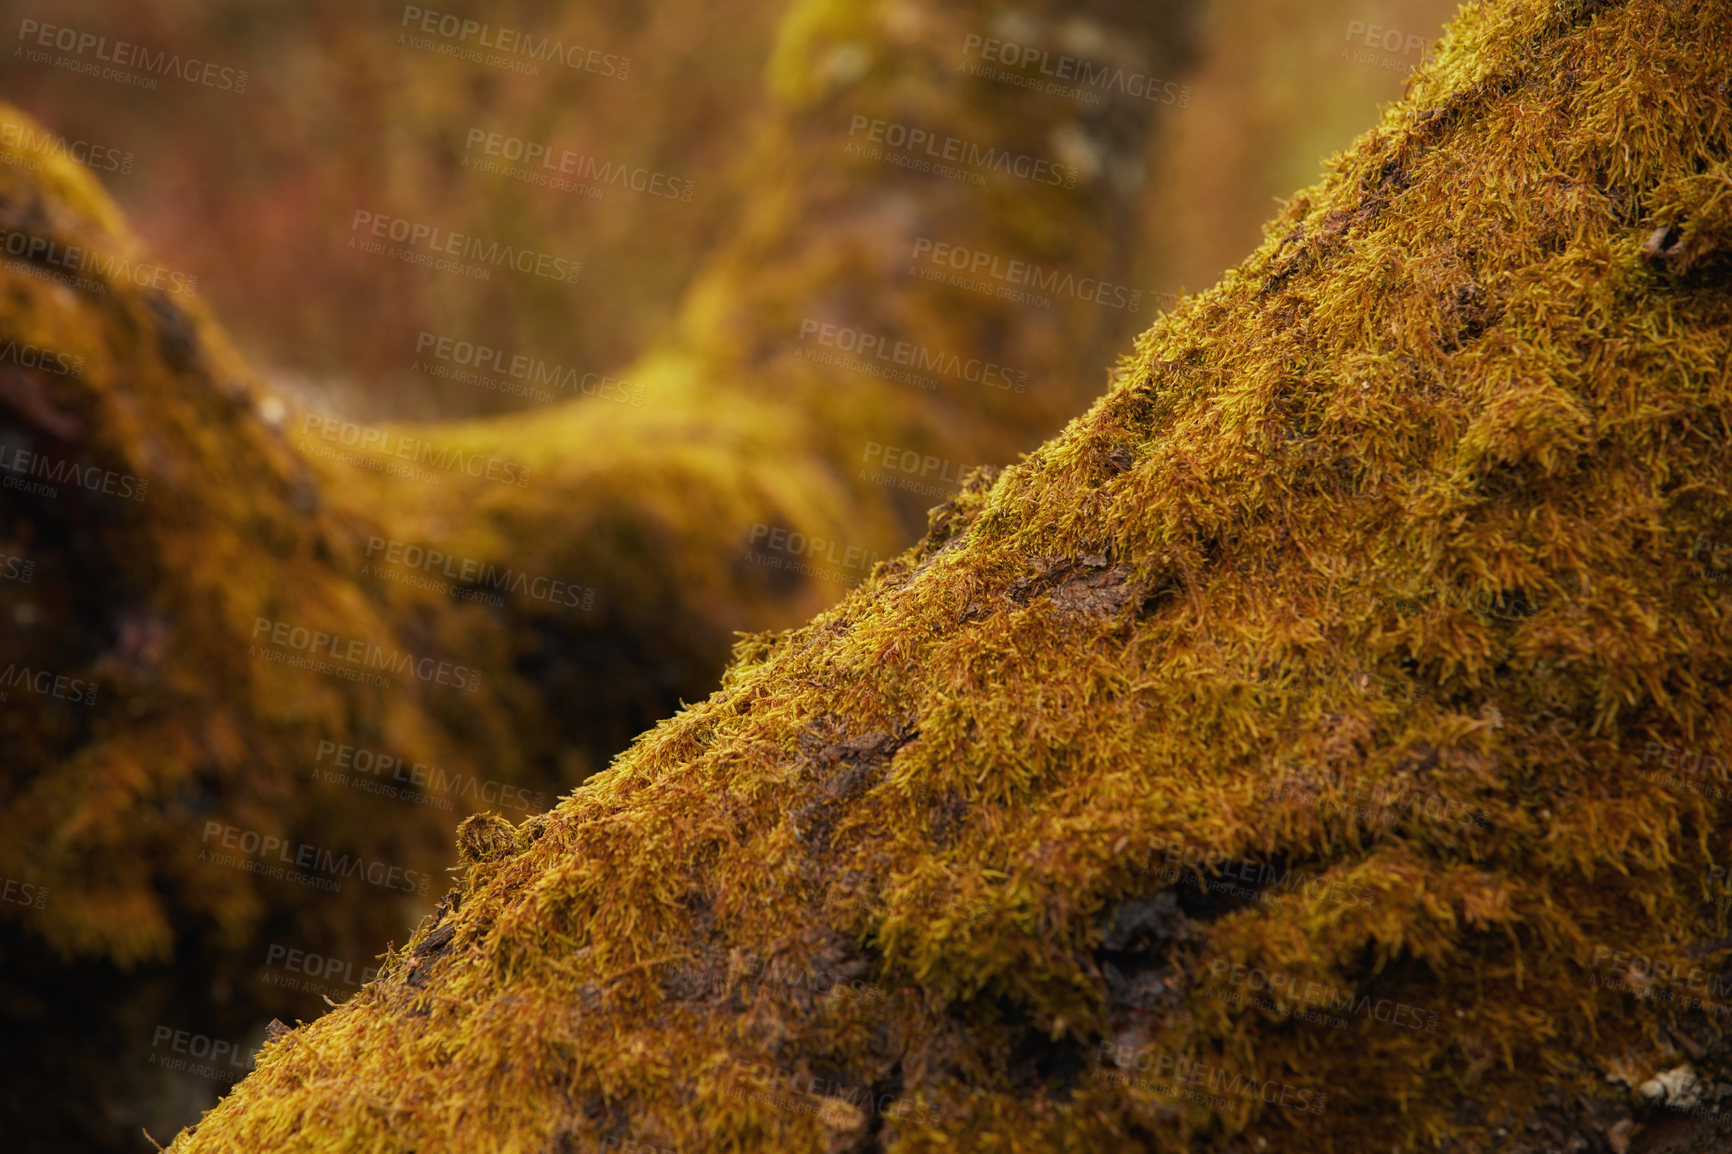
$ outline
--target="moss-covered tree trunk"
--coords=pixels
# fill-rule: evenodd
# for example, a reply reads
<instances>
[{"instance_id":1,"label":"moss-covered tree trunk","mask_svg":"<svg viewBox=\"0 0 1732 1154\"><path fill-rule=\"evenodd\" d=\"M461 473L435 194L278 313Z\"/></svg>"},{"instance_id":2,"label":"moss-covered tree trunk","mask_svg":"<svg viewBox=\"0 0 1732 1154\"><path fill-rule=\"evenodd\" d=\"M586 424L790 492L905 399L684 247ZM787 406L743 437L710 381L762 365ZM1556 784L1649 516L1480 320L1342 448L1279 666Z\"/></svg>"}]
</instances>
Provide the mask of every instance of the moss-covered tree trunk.
<instances>
[{"instance_id":1,"label":"moss-covered tree trunk","mask_svg":"<svg viewBox=\"0 0 1732 1154\"><path fill-rule=\"evenodd\" d=\"M1725 914L1732 562L1732 115L1732 7L1723 1L1515 2L1470 5L1403 101L1282 212L1257 254L1145 333L1112 390L1050 443L936 514L927 538L804 628L743 643L720 691L657 728L554 810L516 826L477 816L459 832L468 873L376 982L338 1009L266 1046L255 1071L175 1150L1449 1150L1716 1150L1732 980Z\"/></svg>"},{"instance_id":2,"label":"moss-covered tree trunk","mask_svg":"<svg viewBox=\"0 0 1732 1154\"><path fill-rule=\"evenodd\" d=\"M0 181L0 740L0 876L31 900L0 902L0 1094L26 1122L13 1139L51 1149L134 1141L136 1119L193 1116L163 1095L208 1088L158 1067L157 1029L255 1041L271 1016L312 1016L330 984L269 967L294 949L364 973L384 943L401 939L442 890L455 821L480 808L524 818L579 781L643 727L712 687L737 630L799 621L900 545L962 470L1033 446L1097 390L1112 348L1154 310L1130 307L1139 171L1161 116L1179 107L1192 3L1029 5L1018 35L1143 82L1096 85L1083 103L957 68L981 58L967 40L1002 33L991 5L795 3L785 24L762 142L742 170L744 219L697 289L674 337L622 375L642 387L641 406L588 401L506 420L365 432L334 414L286 412L253 383L172 255L143 252L88 172L6 133ZM914 248L924 238L1126 292L1057 293L1044 308L920 279ZM832 324L936 356L931 388L836 367ZM878 141L889 124L959 141L958 180L898 163L925 156ZM904 491L883 447L942 463ZM791 534L834 542L841 565L783 547ZM68 1086L96 1108L49 1109ZM374 435L407 457L372 452ZM373 469L413 467L413 482Z\"/></svg>"}]
</instances>

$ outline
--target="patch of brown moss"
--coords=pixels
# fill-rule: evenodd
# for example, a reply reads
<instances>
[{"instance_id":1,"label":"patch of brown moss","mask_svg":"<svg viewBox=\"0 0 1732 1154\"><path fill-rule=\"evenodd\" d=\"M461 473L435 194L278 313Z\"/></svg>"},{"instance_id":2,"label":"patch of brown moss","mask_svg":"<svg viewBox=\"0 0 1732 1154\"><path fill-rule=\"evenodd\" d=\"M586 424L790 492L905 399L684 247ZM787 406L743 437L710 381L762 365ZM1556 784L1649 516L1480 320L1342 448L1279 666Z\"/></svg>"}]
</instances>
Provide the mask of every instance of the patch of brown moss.
<instances>
[{"instance_id":1,"label":"patch of brown moss","mask_svg":"<svg viewBox=\"0 0 1732 1154\"><path fill-rule=\"evenodd\" d=\"M1090 1150L1649 1149L1681 1127L1704 1150L1714 1122L1654 1108L1702 1104L1690 1081L1723 1081L1727 938L1711 882L1727 854L1724 785L1731 630L1712 543L1731 540L1732 306L1722 283L1643 258L1655 230L1678 228L1689 253L1725 247L1715 190L1731 157L1732 7L1633 1L1469 5L1404 100L1286 209L1250 260L1144 333L1114 388L1049 444L937 515L933 535L806 627L743 644L720 692L646 734L620 761L535 822L531 840L394 955L383 978L338 1010L266 1047L256 1071L174 1149L898 1149ZM1248 862L1306 882L1272 902L1267 881L1226 890L1223 864ZM834 973L870 981L880 998L801 994ZM1269 1085L1310 1092L1303 1110L1263 1096Z\"/></svg>"}]
</instances>

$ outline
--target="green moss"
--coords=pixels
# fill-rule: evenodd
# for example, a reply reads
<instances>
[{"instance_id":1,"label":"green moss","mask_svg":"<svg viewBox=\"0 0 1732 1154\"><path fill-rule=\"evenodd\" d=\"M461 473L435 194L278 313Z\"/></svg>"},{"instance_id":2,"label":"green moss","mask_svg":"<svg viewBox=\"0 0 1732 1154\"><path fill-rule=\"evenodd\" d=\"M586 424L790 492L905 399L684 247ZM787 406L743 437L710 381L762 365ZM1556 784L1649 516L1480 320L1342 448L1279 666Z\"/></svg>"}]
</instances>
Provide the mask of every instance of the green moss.
<instances>
[{"instance_id":1,"label":"green moss","mask_svg":"<svg viewBox=\"0 0 1732 1154\"><path fill-rule=\"evenodd\" d=\"M1726 947L1706 878L1728 849L1718 784L1657 767L1656 748L1727 757L1728 629L1724 588L1704 573L1702 541L1732 540L1727 482L1732 306L1710 260L1644 261L1646 238L1675 226L1696 255L1732 246L1715 189L1732 144L1724 103L1732 32L1725 3L1471 5L1400 104L1288 206L1251 259L1145 332L1112 390L1060 435L935 519L933 535L803 628L743 643L720 692L666 722L536 824L535 837L398 952L387 975L340 1009L265 1048L256 1071L174 1149L594 1149L608 1138L687 1150L1497 1149L1526 1141L1528 1122L1591 1136L1642 1107L1635 1085L1686 1060L1716 1076L1725 1052L1709 1015L1678 1000L1722 973ZM1322 1112L1296 1111L1235 1092L1184 1100L1135 1080L1138 1051L1326 1094ZM1278 864L1314 882L1274 902L1181 888L1171 872L1194 854ZM1341 994L1339 1030L1231 1001L1240 971ZM1623 950L1664 962L1658 998L1636 997ZM871 1002L815 981L826 973L872 982ZM1132 1067L1120 1082L1102 1048Z\"/></svg>"}]
</instances>

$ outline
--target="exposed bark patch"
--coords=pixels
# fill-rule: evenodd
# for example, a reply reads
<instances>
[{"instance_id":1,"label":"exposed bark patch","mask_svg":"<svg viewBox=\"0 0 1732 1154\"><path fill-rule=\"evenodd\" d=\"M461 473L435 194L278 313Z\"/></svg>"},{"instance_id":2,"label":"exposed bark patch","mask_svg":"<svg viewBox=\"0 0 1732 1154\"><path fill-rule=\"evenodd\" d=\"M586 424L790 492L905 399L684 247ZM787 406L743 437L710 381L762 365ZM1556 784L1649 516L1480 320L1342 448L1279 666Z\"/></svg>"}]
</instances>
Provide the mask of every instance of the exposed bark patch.
<instances>
[{"instance_id":1,"label":"exposed bark patch","mask_svg":"<svg viewBox=\"0 0 1732 1154\"><path fill-rule=\"evenodd\" d=\"M9 407L26 422L64 442L75 442L83 432L83 425L76 416L55 404L44 389L42 379L39 375L12 368L0 369L0 404Z\"/></svg>"},{"instance_id":2,"label":"exposed bark patch","mask_svg":"<svg viewBox=\"0 0 1732 1154\"><path fill-rule=\"evenodd\" d=\"M1101 945L1092 956L1105 986L1109 1025L1114 1044L1136 1050L1147 1044L1161 1015L1182 1003L1187 982L1182 967L1171 957L1176 948L1194 939L1189 919L1173 890L1164 890L1150 897L1129 899L1115 908L1105 926Z\"/></svg>"},{"instance_id":3,"label":"exposed bark patch","mask_svg":"<svg viewBox=\"0 0 1732 1154\"><path fill-rule=\"evenodd\" d=\"M830 831L841 807L864 793L881 779L896 751L918 734L911 724L899 725L896 732L878 731L817 745L823 738L823 730L836 724L835 719L827 719L801 735L799 745L809 759L807 774L814 784L814 799L790 815L807 850L817 856L827 848Z\"/></svg>"},{"instance_id":4,"label":"exposed bark patch","mask_svg":"<svg viewBox=\"0 0 1732 1154\"><path fill-rule=\"evenodd\" d=\"M1025 1100L1044 1098L1057 1101L1070 1101L1088 1068L1092 1045L1069 1034L1056 1039L1023 1006L1002 997L981 997L949 1004L948 1016L961 1032L942 1041L933 1038L923 1062L928 1078L935 1074L950 1083L977 1084L983 1079L994 1083L1002 1075L1014 1095Z\"/></svg>"},{"instance_id":5,"label":"exposed bark patch","mask_svg":"<svg viewBox=\"0 0 1732 1154\"><path fill-rule=\"evenodd\" d=\"M928 820L934 845L940 848L947 848L953 844L963 829L969 810L967 799L955 791L949 791L927 807Z\"/></svg>"},{"instance_id":6,"label":"exposed bark patch","mask_svg":"<svg viewBox=\"0 0 1732 1154\"><path fill-rule=\"evenodd\" d=\"M708 894L692 892L686 895L684 902L694 948L686 959L671 966L662 972L659 983L662 996L671 1001L686 1002L723 998L727 991L728 967L739 951L732 951L716 919L713 902Z\"/></svg>"},{"instance_id":7,"label":"exposed bark patch","mask_svg":"<svg viewBox=\"0 0 1732 1154\"><path fill-rule=\"evenodd\" d=\"M1128 606L1141 600L1143 584L1134 580L1129 565L1119 565L1106 570L1082 574L1067 581L1053 590L1051 597L1054 605L1065 613L1110 618L1117 616Z\"/></svg>"},{"instance_id":8,"label":"exposed bark patch","mask_svg":"<svg viewBox=\"0 0 1732 1154\"><path fill-rule=\"evenodd\" d=\"M1443 311L1443 325L1438 346L1446 353L1457 353L1475 343L1501 316L1501 312L1482 287L1470 282L1459 286Z\"/></svg>"},{"instance_id":9,"label":"exposed bark patch","mask_svg":"<svg viewBox=\"0 0 1732 1154\"><path fill-rule=\"evenodd\" d=\"M455 922L446 922L440 925L412 950L405 972L405 980L408 985L418 988L426 984L431 974L433 964L441 959L450 946L455 934Z\"/></svg>"},{"instance_id":10,"label":"exposed bark patch","mask_svg":"<svg viewBox=\"0 0 1732 1154\"><path fill-rule=\"evenodd\" d=\"M158 292L146 293L143 298L157 322L159 352L164 362L172 368L182 372L195 373L206 371L197 332L188 317L173 303Z\"/></svg>"},{"instance_id":11,"label":"exposed bark patch","mask_svg":"<svg viewBox=\"0 0 1732 1154\"><path fill-rule=\"evenodd\" d=\"M1084 615L1108 618L1116 616L1131 605L1141 603L1148 583L1134 579L1130 565L1114 564L1112 554L1110 548L1084 554L1076 561L1048 558L1038 559L1043 567L1037 574L1013 581L1006 593L1018 605L1029 605L1043 593L1049 594L1054 607L1067 615Z\"/></svg>"},{"instance_id":12,"label":"exposed bark patch","mask_svg":"<svg viewBox=\"0 0 1732 1154\"><path fill-rule=\"evenodd\" d=\"M1680 280L1719 281L1732 275L1732 239L1718 230L1707 227L1686 228L1675 225L1666 225L1650 231L1640 250L1640 256L1647 266L1663 276Z\"/></svg>"}]
</instances>

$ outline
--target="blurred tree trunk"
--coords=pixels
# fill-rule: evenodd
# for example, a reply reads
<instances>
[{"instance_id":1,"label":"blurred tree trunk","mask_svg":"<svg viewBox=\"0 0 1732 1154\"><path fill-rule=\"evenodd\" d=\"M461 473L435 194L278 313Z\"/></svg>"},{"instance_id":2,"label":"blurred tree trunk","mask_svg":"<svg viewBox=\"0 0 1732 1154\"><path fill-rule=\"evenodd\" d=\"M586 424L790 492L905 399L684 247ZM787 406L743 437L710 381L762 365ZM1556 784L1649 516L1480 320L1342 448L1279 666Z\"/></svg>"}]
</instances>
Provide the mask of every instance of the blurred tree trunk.
<instances>
[{"instance_id":1,"label":"blurred tree trunk","mask_svg":"<svg viewBox=\"0 0 1732 1154\"><path fill-rule=\"evenodd\" d=\"M439 429L440 438L531 469L524 489L456 476L436 488L364 471L330 487L360 486L410 540L530 573L566 578L598 589L594 612L513 595L501 614L514 724L528 758L578 781L650 724L710 690L736 632L801 621L923 530L926 510L954 493L968 470L1005 464L1053 432L1104 385L1113 354L1157 312L1132 243L1150 155L1164 119L1183 114L1199 4L1097 2L1026 4L1012 14L992 3L854 3L798 7L786 22L770 72L770 124L740 172L746 210L732 239L698 278L675 336L622 374L642 390L642 407L586 404ZM1086 63L1095 84L1043 75ZM1006 68L1013 41L1027 69Z\"/></svg>"}]
</instances>

